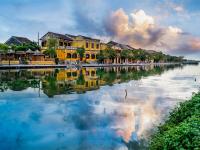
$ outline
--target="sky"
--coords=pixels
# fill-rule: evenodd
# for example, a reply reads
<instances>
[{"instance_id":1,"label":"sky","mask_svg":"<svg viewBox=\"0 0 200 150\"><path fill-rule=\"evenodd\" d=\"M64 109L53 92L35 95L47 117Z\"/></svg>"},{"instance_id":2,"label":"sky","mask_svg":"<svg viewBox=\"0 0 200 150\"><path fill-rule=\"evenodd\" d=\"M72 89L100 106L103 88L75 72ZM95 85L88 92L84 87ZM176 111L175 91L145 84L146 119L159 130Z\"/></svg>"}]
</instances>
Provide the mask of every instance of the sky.
<instances>
[{"instance_id":1,"label":"sky","mask_svg":"<svg viewBox=\"0 0 200 150\"><path fill-rule=\"evenodd\" d=\"M167 54L182 56L189 59L200 59L200 32L199 28L200 22L200 0L194 0L133 0L0 0L0 42L4 43L10 36L24 36L36 41L38 32L42 35L49 31L65 34L84 35L99 38L104 42L107 42L111 40L125 44L128 44L135 48L144 48L148 50L152 50L161 51Z\"/></svg>"}]
</instances>

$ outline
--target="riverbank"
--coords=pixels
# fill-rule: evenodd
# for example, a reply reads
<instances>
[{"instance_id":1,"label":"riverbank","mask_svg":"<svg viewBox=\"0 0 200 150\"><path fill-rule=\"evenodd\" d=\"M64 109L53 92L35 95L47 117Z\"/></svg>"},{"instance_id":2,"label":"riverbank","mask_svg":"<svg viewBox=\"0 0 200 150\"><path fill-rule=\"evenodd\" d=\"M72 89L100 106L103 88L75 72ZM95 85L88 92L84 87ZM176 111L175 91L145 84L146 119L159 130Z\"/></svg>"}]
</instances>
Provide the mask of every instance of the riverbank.
<instances>
[{"instance_id":1,"label":"riverbank","mask_svg":"<svg viewBox=\"0 0 200 150\"><path fill-rule=\"evenodd\" d=\"M154 66L159 65L172 65L183 64L181 63L135 63L131 64L90 64L74 65L22 65L24 64L18 65L0 65L0 69L21 69L38 68L62 68L79 67L97 67L95 68L102 67L112 67L129 66L141 66L156 65Z\"/></svg>"},{"instance_id":2,"label":"riverbank","mask_svg":"<svg viewBox=\"0 0 200 150\"><path fill-rule=\"evenodd\" d=\"M183 149L200 149L200 93L198 93L191 98L191 100L183 102L171 112L169 117L165 122L164 124L159 126L157 132L153 135L151 140L150 141L150 148L151 150L170 149L178 149L176 150Z\"/></svg>"}]
</instances>

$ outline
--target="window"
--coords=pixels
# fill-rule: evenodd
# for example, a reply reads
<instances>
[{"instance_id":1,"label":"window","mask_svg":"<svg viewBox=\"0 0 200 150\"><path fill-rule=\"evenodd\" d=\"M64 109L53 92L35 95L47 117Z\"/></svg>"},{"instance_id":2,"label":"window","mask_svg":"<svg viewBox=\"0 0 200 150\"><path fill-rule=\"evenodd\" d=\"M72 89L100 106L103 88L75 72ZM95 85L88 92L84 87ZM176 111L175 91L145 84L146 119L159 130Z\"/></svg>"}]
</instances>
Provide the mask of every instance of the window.
<instances>
[{"instance_id":1,"label":"window","mask_svg":"<svg viewBox=\"0 0 200 150\"><path fill-rule=\"evenodd\" d=\"M92 43L92 48L94 48L94 43Z\"/></svg>"},{"instance_id":2,"label":"window","mask_svg":"<svg viewBox=\"0 0 200 150\"><path fill-rule=\"evenodd\" d=\"M88 54L86 54L86 59L89 59L90 57L90 55Z\"/></svg>"},{"instance_id":3,"label":"window","mask_svg":"<svg viewBox=\"0 0 200 150\"><path fill-rule=\"evenodd\" d=\"M72 56L72 58L77 58L77 54L75 52Z\"/></svg>"},{"instance_id":4,"label":"window","mask_svg":"<svg viewBox=\"0 0 200 150\"><path fill-rule=\"evenodd\" d=\"M86 81L86 87L88 87L88 81Z\"/></svg>"},{"instance_id":5,"label":"window","mask_svg":"<svg viewBox=\"0 0 200 150\"><path fill-rule=\"evenodd\" d=\"M72 72L72 76L75 77L77 76L77 72Z\"/></svg>"},{"instance_id":6,"label":"window","mask_svg":"<svg viewBox=\"0 0 200 150\"><path fill-rule=\"evenodd\" d=\"M86 42L86 48L89 48L89 44L90 43Z\"/></svg>"},{"instance_id":7,"label":"window","mask_svg":"<svg viewBox=\"0 0 200 150\"><path fill-rule=\"evenodd\" d=\"M69 53L67 53L67 58L71 58L71 54Z\"/></svg>"},{"instance_id":8,"label":"window","mask_svg":"<svg viewBox=\"0 0 200 150\"><path fill-rule=\"evenodd\" d=\"M42 41L41 45L43 46L41 47L45 47L46 45L46 41Z\"/></svg>"},{"instance_id":9,"label":"window","mask_svg":"<svg viewBox=\"0 0 200 150\"><path fill-rule=\"evenodd\" d=\"M68 46L71 46L71 43L68 43Z\"/></svg>"},{"instance_id":10,"label":"window","mask_svg":"<svg viewBox=\"0 0 200 150\"><path fill-rule=\"evenodd\" d=\"M95 71L92 71L91 74L91 76L95 76Z\"/></svg>"},{"instance_id":11,"label":"window","mask_svg":"<svg viewBox=\"0 0 200 150\"><path fill-rule=\"evenodd\" d=\"M99 49L99 44L96 44L96 48Z\"/></svg>"},{"instance_id":12,"label":"window","mask_svg":"<svg viewBox=\"0 0 200 150\"><path fill-rule=\"evenodd\" d=\"M67 77L71 77L71 72L67 72Z\"/></svg>"},{"instance_id":13,"label":"window","mask_svg":"<svg viewBox=\"0 0 200 150\"><path fill-rule=\"evenodd\" d=\"M92 54L91 57L93 59L95 59L95 54Z\"/></svg>"},{"instance_id":14,"label":"window","mask_svg":"<svg viewBox=\"0 0 200 150\"><path fill-rule=\"evenodd\" d=\"M63 42L59 42L59 46L63 46Z\"/></svg>"},{"instance_id":15,"label":"window","mask_svg":"<svg viewBox=\"0 0 200 150\"><path fill-rule=\"evenodd\" d=\"M89 71L86 71L86 76L88 76L90 74Z\"/></svg>"}]
</instances>

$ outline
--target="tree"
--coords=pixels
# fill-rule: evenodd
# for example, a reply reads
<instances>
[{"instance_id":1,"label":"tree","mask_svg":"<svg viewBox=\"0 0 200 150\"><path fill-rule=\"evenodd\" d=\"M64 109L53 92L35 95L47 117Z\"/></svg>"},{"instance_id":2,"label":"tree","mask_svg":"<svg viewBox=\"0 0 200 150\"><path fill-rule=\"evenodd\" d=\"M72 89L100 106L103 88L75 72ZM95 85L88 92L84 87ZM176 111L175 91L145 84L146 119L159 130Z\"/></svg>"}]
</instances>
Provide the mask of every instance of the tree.
<instances>
[{"instance_id":1,"label":"tree","mask_svg":"<svg viewBox=\"0 0 200 150\"><path fill-rule=\"evenodd\" d=\"M4 52L8 51L9 47L9 46L5 44L1 44L0 42L0 51Z\"/></svg>"},{"instance_id":2,"label":"tree","mask_svg":"<svg viewBox=\"0 0 200 150\"><path fill-rule=\"evenodd\" d=\"M80 60L81 62L83 58L85 53L85 49L82 47L81 48L77 48L76 52L77 52L80 58Z\"/></svg>"},{"instance_id":3,"label":"tree","mask_svg":"<svg viewBox=\"0 0 200 150\"><path fill-rule=\"evenodd\" d=\"M129 58L130 54L130 50L122 50L121 54L120 52L120 56L122 59L126 59Z\"/></svg>"},{"instance_id":4,"label":"tree","mask_svg":"<svg viewBox=\"0 0 200 150\"><path fill-rule=\"evenodd\" d=\"M103 63L103 62L105 59L105 55L103 50L99 50L101 51L97 54L97 59L99 63Z\"/></svg>"},{"instance_id":5,"label":"tree","mask_svg":"<svg viewBox=\"0 0 200 150\"><path fill-rule=\"evenodd\" d=\"M33 51L40 49L40 47L36 44L38 43L32 42L28 43L27 43L20 45L11 45L12 50L17 51L26 51L30 49Z\"/></svg>"},{"instance_id":6,"label":"tree","mask_svg":"<svg viewBox=\"0 0 200 150\"><path fill-rule=\"evenodd\" d=\"M117 56L117 54L115 50L110 47L107 47L104 52L104 56L107 60L108 59L112 60L112 63L113 61Z\"/></svg>"},{"instance_id":7,"label":"tree","mask_svg":"<svg viewBox=\"0 0 200 150\"><path fill-rule=\"evenodd\" d=\"M56 50L58 47L58 40L54 38L49 38L47 41L47 45L48 49L43 53L47 55L48 55L52 58L55 58L56 56Z\"/></svg>"},{"instance_id":8,"label":"tree","mask_svg":"<svg viewBox=\"0 0 200 150\"><path fill-rule=\"evenodd\" d=\"M1 55L7 53L7 52L9 48L9 46L5 44L1 44L0 42L0 61L2 61L2 59Z\"/></svg>"},{"instance_id":9,"label":"tree","mask_svg":"<svg viewBox=\"0 0 200 150\"><path fill-rule=\"evenodd\" d=\"M155 62L159 62L164 60L164 56L162 52L158 52L154 54L154 60Z\"/></svg>"},{"instance_id":10,"label":"tree","mask_svg":"<svg viewBox=\"0 0 200 150\"><path fill-rule=\"evenodd\" d=\"M131 51L129 50L122 50L122 52L120 54L121 59L125 60L125 61L129 58L131 58Z\"/></svg>"}]
</instances>

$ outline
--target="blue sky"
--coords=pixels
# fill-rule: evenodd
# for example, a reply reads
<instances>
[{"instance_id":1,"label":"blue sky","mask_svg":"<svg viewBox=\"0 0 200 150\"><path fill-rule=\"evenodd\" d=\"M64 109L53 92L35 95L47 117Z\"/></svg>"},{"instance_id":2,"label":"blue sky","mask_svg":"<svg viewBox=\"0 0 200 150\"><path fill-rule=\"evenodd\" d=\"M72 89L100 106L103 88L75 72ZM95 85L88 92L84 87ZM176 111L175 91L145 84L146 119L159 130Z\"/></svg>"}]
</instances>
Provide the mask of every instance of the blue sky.
<instances>
[{"instance_id":1,"label":"blue sky","mask_svg":"<svg viewBox=\"0 0 200 150\"><path fill-rule=\"evenodd\" d=\"M115 40L122 43L126 43L131 45L134 47L140 47L148 49L153 49L160 50L166 53L177 55L182 55L188 58L193 58L198 59L200 55L200 32L199 28L200 22L200 0L143 0L139 1L133 0L58 0L0 0L0 42L5 42L11 35L20 36L25 36L33 40L37 40L37 32L40 32L41 36L47 32L50 31L62 33L77 34L81 34L100 38L104 41Z\"/></svg>"}]
</instances>

